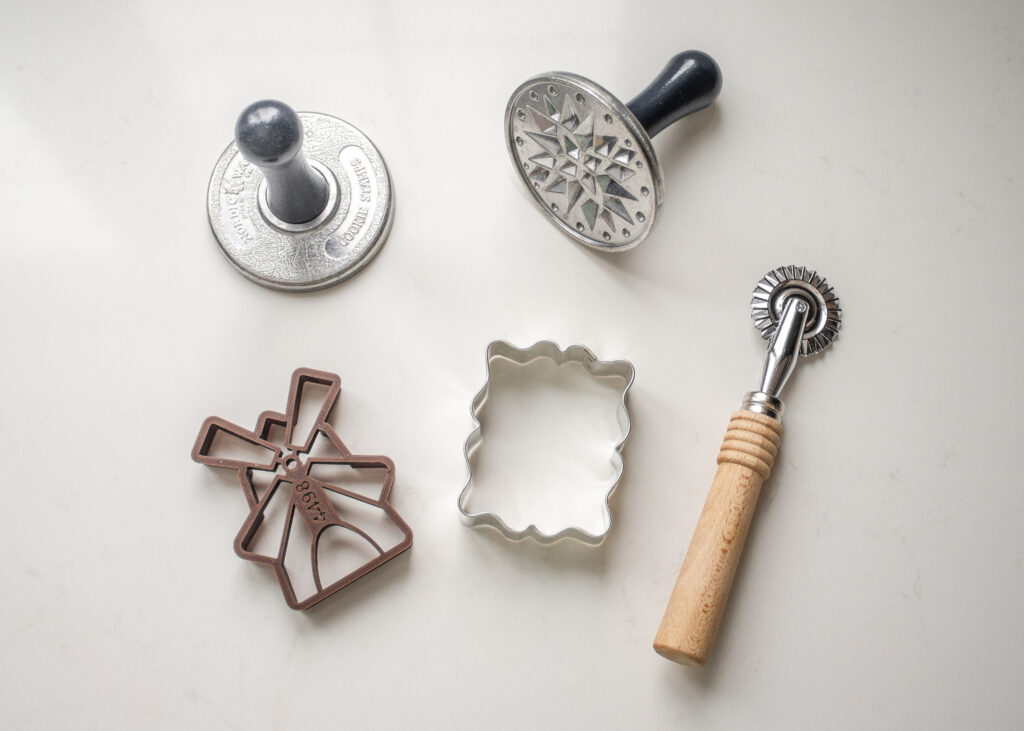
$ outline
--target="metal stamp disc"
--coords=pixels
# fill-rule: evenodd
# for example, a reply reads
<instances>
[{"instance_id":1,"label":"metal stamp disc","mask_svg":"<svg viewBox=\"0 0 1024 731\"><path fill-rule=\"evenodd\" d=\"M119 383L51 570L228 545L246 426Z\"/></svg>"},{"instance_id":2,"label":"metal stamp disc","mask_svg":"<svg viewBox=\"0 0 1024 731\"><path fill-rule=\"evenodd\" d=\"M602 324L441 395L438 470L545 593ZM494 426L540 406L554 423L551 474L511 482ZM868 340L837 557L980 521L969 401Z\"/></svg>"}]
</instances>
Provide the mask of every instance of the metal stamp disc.
<instances>
[{"instance_id":1,"label":"metal stamp disc","mask_svg":"<svg viewBox=\"0 0 1024 731\"><path fill-rule=\"evenodd\" d=\"M208 192L208 208L211 227L224 254L239 271L255 282L277 290L308 291L328 287L356 274L366 266L386 241L393 218L393 190L387 167L379 151L363 133L344 121L326 114L301 112L305 153L312 168L326 179L330 190L326 209L315 219L305 224L289 224L274 216L266 202L266 187L261 170L244 159L233 141L220 157L212 175Z\"/></svg>"},{"instance_id":2,"label":"metal stamp disc","mask_svg":"<svg viewBox=\"0 0 1024 731\"><path fill-rule=\"evenodd\" d=\"M662 174L648 134L630 110L605 89L590 80L571 73L556 72L529 79L513 93L505 113L505 130L509 152L521 178L535 199L561 229L582 244L601 250L625 250L636 246L646 238L654 224L663 196Z\"/></svg>"}]
</instances>

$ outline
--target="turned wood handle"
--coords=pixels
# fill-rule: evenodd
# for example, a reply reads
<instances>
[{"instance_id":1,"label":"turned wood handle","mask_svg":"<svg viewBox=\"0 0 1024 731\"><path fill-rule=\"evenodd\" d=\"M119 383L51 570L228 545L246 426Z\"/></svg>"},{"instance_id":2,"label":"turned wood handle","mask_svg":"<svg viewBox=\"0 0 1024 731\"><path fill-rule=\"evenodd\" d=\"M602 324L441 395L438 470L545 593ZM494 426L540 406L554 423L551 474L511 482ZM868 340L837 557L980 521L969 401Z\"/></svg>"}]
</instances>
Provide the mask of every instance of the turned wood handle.
<instances>
[{"instance_id":1,"label":"turned wood handle","mask_svg":"<svg viewBox=\"0 0 1024 731\"><path fill-rule=\"evenodd\" d=\"M718 458L718 469L694 533L654 643L654 650L675 662L691 665L705 665L713 645L763 482L769 476L781 437L782 427L779 421L763 414L742 410L732 415Z\"/></svg>"}]
</instances>

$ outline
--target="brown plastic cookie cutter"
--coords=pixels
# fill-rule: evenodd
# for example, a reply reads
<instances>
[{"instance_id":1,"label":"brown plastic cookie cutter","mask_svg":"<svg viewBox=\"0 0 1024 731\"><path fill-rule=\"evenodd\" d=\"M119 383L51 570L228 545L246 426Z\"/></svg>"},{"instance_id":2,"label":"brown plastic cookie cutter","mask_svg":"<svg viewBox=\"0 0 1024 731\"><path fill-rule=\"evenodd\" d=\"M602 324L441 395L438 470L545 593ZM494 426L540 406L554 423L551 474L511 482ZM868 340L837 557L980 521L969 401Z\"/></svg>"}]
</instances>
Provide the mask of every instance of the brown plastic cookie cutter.
<instances>
[{"instance_id":1,"label":"brown plastic cookie cutter","mask_svg":"<svg viewBox=\"0 0 1024 731\"><path fill-rule=\"evenodd\" d=\"M211 466L235 470L251 511L234 541L235 552L242 558L273 567L289 607L305 610L412 547L412 531L388 501L396 470L392 461L383 455L352 455L328 421L341 392L339 375L301 367L292 374L286 413L263 412L253 432L218 417L208 417L202 426L191 454L194 461ZM300 424L313 403L310 385L322 391L314 419L308 431ZM308 560L295 555L300 548L308 548Z\"/></svg>"}]
</instances>

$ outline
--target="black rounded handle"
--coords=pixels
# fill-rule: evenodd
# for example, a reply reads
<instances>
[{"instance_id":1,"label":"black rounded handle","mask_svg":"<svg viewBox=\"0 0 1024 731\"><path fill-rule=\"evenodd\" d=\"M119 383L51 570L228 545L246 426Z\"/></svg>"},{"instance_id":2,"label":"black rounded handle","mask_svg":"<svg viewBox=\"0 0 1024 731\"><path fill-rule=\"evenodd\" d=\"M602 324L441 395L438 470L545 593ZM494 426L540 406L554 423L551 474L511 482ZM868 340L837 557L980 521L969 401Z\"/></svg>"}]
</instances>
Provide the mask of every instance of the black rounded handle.
<instances>
[{"instance_id":1,"label":"black rounded handle","mask_svg":"<svg viewBox=\"0 0 1024 731\"><path fill-rule=\"evenodd\" d=\"M240 114L235 127L236 145L244 158L261 169L267 182L267 201L272 213L280 219L291 224L302 224L315 219L326 207L329 196L328 182L308 164L303 153L303 126L298 114L288 105L275 100L261 100L250 105Z\"/></svg>"},{"instance_id":2,"label":"black rounded handle","mask_svg":"<svg viewBox=\"0 0 1024 731\"><path fill-rule=\"evenodd\" d=\"M655 80L629 103L628 107L652 138L664 129L683 117L707 107L718 97L722 86L722 76L717 63L708 55L700 51L690 50L679 53L673 57Z\"/></svg>"}]
</instances>

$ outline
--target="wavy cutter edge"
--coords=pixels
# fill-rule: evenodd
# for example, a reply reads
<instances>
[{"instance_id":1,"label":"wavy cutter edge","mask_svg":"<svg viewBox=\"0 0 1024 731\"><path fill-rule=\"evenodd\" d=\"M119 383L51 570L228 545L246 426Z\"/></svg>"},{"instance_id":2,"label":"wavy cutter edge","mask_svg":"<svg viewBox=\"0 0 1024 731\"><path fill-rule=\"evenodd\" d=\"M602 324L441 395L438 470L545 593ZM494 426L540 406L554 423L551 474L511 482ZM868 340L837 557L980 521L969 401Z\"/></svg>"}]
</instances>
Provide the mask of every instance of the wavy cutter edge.
<instances>
[{"instance_id":1,"label":"wavy cutter edge","mask_svg":"<svg viewBox=\"0 0 1024 731\"><path fill-rule=\"evenodd\" d=\"M487 345L485 365L487 374L484 384L474 397L470 410L475 426L467 438L463 450L468 472L467 481L459 495L457 505L462 521L471 527L488 526L497 530L507 539L517 542L530 538L545 546L554 544L564 539L573 539L591 546L600 546L612 527L610 500L621 480L624 469L623 450L631 430L631 422L626 401L635 377L635 367L627 360L602 361L586 346L574 344L563 350L553 341L543 340L525 348L519 348L503 340L494 340ZM579 362L591 376L619 376L625 381L617 409L617 418L623 434L612 451L611 460L616 472L603 500L603 511L608 526L601 533L591 533L577 526L569 526L552 534L544 533L533 522L521 530L512 529L497 513L486 511L471 514L463 508L471 489L473 477L472 454L482 442L482 423L479 418L479 413L487 399L490 389L490 363L496 357L502 357L520 365L525 365L540 358L549 358L560 366L568 362Z\"/></svg>"}]
</instances>

